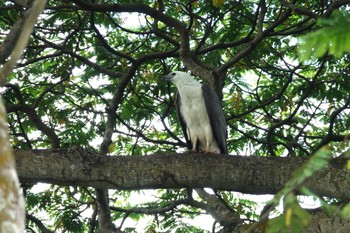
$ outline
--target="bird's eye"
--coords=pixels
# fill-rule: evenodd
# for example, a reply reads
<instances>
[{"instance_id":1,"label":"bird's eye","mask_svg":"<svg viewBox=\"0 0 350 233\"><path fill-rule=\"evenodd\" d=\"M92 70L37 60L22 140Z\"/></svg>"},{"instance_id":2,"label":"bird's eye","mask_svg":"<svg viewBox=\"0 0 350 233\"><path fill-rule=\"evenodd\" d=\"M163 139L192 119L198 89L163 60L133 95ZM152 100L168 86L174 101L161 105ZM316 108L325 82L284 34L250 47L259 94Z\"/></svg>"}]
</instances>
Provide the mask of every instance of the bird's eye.
<instances>
[{"instance_id":1,"label":"bird's eye","mask_svg":"<svg viewBox=\"0 0 350 233\"><path fill-rule=\"evenodd\" d=\"M173 76L175 76L177 74L174 72L170 74Z\"/></svg>"}]
</instances>

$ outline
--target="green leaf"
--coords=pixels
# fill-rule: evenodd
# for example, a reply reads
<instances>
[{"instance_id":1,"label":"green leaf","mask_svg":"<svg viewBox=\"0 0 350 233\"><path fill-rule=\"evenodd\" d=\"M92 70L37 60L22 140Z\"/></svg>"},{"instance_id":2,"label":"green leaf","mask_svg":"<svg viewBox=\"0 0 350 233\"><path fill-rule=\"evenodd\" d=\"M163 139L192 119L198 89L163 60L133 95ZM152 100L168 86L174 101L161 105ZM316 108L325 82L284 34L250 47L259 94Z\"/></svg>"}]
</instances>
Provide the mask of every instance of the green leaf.
<instances>
[{"instance_id":1,"label":"green leaf","mask_svg":"<svg viewBox=\"0 0 350 233\"><path fill-rule=\"evenodd\" d=\"M322 27L317 30L300 37L299 38L298 52L300 61L313 60L321 57L327 53L331 54L338 58L342 57L345 52L350 52L350 32L348 28L350 21L350 14L347 12L338 12L333 14L331 18L327 20L325 19L319 20L317 24Z\"/></svg>"},{"instance_id":2,"label":"green leaf","mask_svg":"<svg viewBox=\"0 0 350 233\"><path fill-rule=\"evenodd\" d=\"M350 219L350 201L347 205L346 204L344 208L343 206L342 212L342 216L345 218Z\"/></svg>"}]
</instances>

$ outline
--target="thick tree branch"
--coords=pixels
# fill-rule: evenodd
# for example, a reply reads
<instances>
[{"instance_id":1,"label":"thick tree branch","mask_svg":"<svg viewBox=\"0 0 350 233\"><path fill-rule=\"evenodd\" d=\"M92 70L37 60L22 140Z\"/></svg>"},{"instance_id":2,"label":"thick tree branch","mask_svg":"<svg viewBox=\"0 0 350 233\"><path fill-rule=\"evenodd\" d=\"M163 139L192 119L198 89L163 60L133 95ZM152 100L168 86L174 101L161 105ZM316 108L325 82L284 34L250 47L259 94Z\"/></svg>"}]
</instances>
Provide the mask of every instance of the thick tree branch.
<instances>
[{"instance_id":1,"label":"thick tree branch","mask_svg":"<svg viewBox=\"0 0 350 233\"><path fill-rule=\"evenodd\" d=\"M10 138L8 134L8 129L5 108L2 102L2 98L0 95L0 202L1 200L0 209L0 232L23 232L24 230L25 217L24 202L23 195L20 189L19 182L15 167L15 163L12 149L9 142Z\"/></svg>"},{"instance_id":2,"label":"thick tree branch","mask_svg":"<svg viewBox=\"0 0 350 233\"><path fill-rule=\"evenodd\" d=\"M210 187L214 189L256 194L273 194L279 191L290 178L295 170L299 168L308 158L283 158L227 156L223 155L188 154L158 154L146 156L104 156L79 149L77 153L75 149L56 149L54 150L20 151L15 151L19 176L22 183L31 182L46 182L54 184L87 186L99 188L120 189L165 188L197 188ZM348 179L350 172L344 168L346 159L334 159L326 168L316 173L303 184L317 195L338 198L348 198L350 194L350 183Z\"/></svg>"},{"instance_id":3,"label":"thick tree branch","mask_svg":"<svg viewBox=\"0 0 350 233\"><path fill-rule=\"evenodd\" d=\"M13 43L6 43L2 46L10 46L11 50L11 56L9 60L1 67L0 77L0 81L2 84L6 83L7 76L11 73L22 53L22 52L26 47L29 39L39 15L46 5L46 1L35 1L31 7L25 12L24 17L25 19L23 23L21 17L14 27L14 32L10 33L11 39L17 41L13 47ZM4 57L5 59L9 55L7 50ZM1 61L3 58L1 58L0 62L1 63Z\"/></svg>"},{"instance_id":4,"label":"thick tree branch","mask_svg":"<svg viewBox=\"0 0 350 233\"><path fill-rule=\"evenodd\" d=\"M27 11L25 11L19 18L13 26L11 30L7 35L3 42L1 43L0 48L0 64L1 64L5 63L6 59L10 56L16 44L17 40L20 35L22 27L24 23L29 10Z\"/></svg>"},{"instance_id":5,"label":"thick tree branch","mask_svg":"<svg viewBox=\"0 0 350 233\"><path fill-rule=\"evenodd\" d=\"M96 189L95 191L96 195L96 199L98 204L98 211L99 227L99 231L103 233L112 233L116 231L116 229L112 221L109 205L108 190L102 189Z\"/></svg>"}]
</instances>

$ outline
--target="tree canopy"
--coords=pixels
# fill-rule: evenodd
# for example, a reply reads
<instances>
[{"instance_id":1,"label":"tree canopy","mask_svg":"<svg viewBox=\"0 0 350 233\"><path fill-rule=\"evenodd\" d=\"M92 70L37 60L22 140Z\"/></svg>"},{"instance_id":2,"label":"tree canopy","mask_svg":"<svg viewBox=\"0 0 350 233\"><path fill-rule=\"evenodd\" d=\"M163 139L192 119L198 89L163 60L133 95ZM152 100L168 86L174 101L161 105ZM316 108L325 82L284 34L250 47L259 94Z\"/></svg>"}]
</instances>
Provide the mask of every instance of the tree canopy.
<instances>
[{"instance_id":1,"label":"tree canopy","mask_svg":"<svg viewBox=\"0 0 350 233\"><path fill-rule=\"evenodd\" d=\"M295 232L319 232L317 226L323 224L324 232L337 227L345 232L349 228L350 206L348 196L349 178L350 94L350 63L349 0L303 1L228 0L224 1L135 1L63 0L48 2L37 22L27 47L15 70L7 78L1 90L6 108L11 137L26 198L28 231L36 232L137 232L137 222L146 222L143 232L202 232L201 227L188 221L206 213L214 219L213 232L289 232L290 228ZM187 71L214 88L221 100L228 127L228 156L195 155L184 153L185 144L175 110L175 87L162 80L162 76L174 70ZM1 43L0 50L0 65L8 60L23 27L22 21L30 11L30 1L1 1L0 12ZM246 193L257 194L275 194L260 216L258 203L245 197ZM308 211L300 206L299 194L311 196L322 206L322 211ZM135 196L142 194L145 187L154 189L148 199L135 204ZM53 184L40 192L34 184L44 182ZM225 166L223 162L232 163L239 162L239 167ZM153 179L167 185L143 183ZM275 208L280 201L284 204L280 213ZM73 179L70 174L77 170L82 171ZM238 156L251 156L249 160L239 160ZM215 195L202 188L215 188ZM225 181L242 186L225 186ZM230 168L236 168L237 172L230 174ZM212 184L221 178L220 186ZM134 186L120 186L129 182ZM298 164L290 168L288 163ZM60 174L64 179L56 181ZM263 183L264 190L257 188Z\"/></svg>"}]
</instances>

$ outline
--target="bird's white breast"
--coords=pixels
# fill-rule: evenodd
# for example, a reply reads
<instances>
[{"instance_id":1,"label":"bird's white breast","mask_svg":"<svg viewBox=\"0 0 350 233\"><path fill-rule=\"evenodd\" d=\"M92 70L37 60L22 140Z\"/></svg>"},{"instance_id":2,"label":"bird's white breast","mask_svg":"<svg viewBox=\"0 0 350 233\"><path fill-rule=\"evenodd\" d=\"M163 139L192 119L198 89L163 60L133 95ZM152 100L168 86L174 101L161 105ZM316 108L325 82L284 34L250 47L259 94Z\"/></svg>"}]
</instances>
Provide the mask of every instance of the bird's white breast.
<instances>
[{"instance_id":1,"label":"bird's white breast","mask_svg":"<svg viewBox=\"0 0 350 233\"><path fill-rule=\"evenodd\" d=\"M205 143L208 142L210 146L210 152L216 153L220 153L220 150L214 138L210 122L206 108L202 92L201 85L196 85L194 86L183 86L179 88L179 92L181 99L181 103L180 110L183 117L186 123L189 137L192 142L195 137L199 142L199 148L204 150Z\"/></svg>"}]
</instances>

